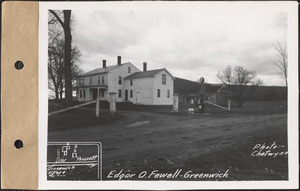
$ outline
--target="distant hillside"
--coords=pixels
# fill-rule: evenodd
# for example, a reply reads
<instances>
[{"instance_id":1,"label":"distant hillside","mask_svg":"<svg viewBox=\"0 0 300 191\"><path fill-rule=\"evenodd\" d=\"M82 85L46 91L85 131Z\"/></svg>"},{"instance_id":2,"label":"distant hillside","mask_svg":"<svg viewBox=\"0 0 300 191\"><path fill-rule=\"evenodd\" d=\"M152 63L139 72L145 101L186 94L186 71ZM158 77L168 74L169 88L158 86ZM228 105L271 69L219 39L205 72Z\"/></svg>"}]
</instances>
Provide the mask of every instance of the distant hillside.
<instances>
[{"instance_id":1,"label":"distant hillside","mask_svg":"<svg viewBox=\"0 0 300 191\"><path fill-rule=\"evenodd\" d=\"M250 99L250 100L255 101L273 101L286 100L287 98L287 89L286 87L276 86L259 86L252 95ZM199 92L201 89L201 85L200 83L176 77L174 81L174 94L185 95ZM214 93L218 91L221 88L222 84L205 84L205 87L206 93Z\"/></svg>"}]
</instances>

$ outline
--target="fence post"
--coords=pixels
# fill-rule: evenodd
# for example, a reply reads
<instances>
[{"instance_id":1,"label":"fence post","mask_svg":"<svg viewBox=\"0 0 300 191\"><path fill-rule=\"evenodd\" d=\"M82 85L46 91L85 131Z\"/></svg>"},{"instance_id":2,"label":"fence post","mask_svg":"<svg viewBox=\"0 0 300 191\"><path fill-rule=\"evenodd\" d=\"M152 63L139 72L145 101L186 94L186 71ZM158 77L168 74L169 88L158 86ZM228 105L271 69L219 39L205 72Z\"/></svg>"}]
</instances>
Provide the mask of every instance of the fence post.
<instances>
[{"instance_id":1,"label":"fence post","mask_svg":"<svg viewBox=\"0 0 300 191\"><path fill-rule=\"evenodd\" d=\"M116 92L110 92L109 95L110 108L110 112L113 114L116 113Z\"/></svg>"},{"instance_id":2,"label":"fence post","mask_svg":"<svg viewBox=\"0 0 300 191\"><path fill-rule=\"evenodd\" d=\"M178 107L179 99L179 95L178 94L174 94L173 97L173 112L178 112Z\"/></svg>"}]
</instances>

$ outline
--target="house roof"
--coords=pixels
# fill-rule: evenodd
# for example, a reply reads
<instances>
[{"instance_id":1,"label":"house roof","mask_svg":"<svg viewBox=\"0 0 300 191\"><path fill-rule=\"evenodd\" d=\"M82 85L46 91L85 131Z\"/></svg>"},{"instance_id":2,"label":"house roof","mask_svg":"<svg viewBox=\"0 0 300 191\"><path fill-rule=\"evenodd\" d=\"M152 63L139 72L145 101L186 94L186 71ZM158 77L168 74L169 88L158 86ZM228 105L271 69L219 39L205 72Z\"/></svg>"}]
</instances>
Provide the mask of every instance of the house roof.
<instances>
[{"instance_id":1,"label":"house roof","mask_svg":"<svg viewBox=\"0 0 300 191\"><path fill-rule=\"evenodd\" d=\"M164 67L163 69L159 69L146 71L142 72L136 72L124 78L124 80L131 79L145 78L150 77L155 77L153 76L161 71L166 70Z\"/></svg>"},{"instance_id":2,"label":"house roof","mask_svg":"<svg viewBox=\"0 0 300 191\"><path fill-rule=\"evenodd\" d=\"M92 75L97 74L101 74L106 73L114 69L126 64L131 63L129 62L125 63L124 63L120 65L116 65L108 66L104 68L98 68L88 72L84 73L80 75L79 76L79 77Z\"/></svg>"}]
</instances>

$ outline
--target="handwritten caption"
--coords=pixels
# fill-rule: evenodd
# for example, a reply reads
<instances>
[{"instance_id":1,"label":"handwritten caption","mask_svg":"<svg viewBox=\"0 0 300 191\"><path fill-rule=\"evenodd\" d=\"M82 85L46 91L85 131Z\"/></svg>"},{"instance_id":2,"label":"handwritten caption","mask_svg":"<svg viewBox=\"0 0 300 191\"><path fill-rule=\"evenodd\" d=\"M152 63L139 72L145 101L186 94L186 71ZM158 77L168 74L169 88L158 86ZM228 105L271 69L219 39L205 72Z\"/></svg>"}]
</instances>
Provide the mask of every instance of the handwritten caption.
<instances>
[{"instance_id":1,"label":"handwritten caption","mask_svg":"<svg viewBox=\"0 0 300 191\"><path fill-rule=\"evenodd\" d=\"M120 170L113 170L108 173L107 178L107 179L120 180L130 179L134 178L143 179L176 179L180 178L185 179L221 179L228 178L229 176L228 171L229 173L229 169L228 169L224 172L219 171L215 173L195 173L192 171L185 171L184 173L182 169L176 169L175 171L171 172L161 172L158 170L147 171L143 171L139 173L132 173L124 172L124 168Z\"/></svg>"},{"instance_id":2,"label":"handwritten caption","mask_svg":"<svg viewBox=\"0 0 300 191\"><path fill-rule=\"evenodd\" d=\"M260 144L256 144L252 149L252 151L251 156L256 157L272 157L274 158L280 156L284 156L288 155L288 153L287 149L285 145L280 145L275 142L277 141L275 141L271 144L265 144L267 143Z\"/></svg>"}]
</instances>

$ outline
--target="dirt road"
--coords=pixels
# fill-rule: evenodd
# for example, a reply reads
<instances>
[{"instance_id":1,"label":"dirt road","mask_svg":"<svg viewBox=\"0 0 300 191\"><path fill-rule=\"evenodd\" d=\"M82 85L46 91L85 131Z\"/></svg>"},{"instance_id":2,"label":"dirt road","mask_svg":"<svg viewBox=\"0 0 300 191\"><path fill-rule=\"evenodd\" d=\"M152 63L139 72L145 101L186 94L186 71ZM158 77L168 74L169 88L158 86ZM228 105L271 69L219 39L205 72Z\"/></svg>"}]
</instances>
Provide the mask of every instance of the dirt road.
<instances>
[{"instance_id":1,"label":"dirt road","mask_svg":"<svg viewBox=\"0 0 300 191\"><path fill-rule=\"evenodd\" d=\"M103 147L103 159L104 177L109 170L119 168L121 169L125 168L131 171L146 165L150 168L154 166L167 169L170 168L184 166L185 161L196 156L202 155L206 153L238 144L239 141L274 129L286 129L287 119L287 114L261 115L254 115L246 116L234 114L229 114L215 115L206 114L191 116L178 116L155 114L146 112L120 111L125 117L119 122L109 125L100 125L85 127L81 129L64 131L50 132L48 136L50 142L55 141L94 141L101 142Z\"/></svg>"}]
</instances>

